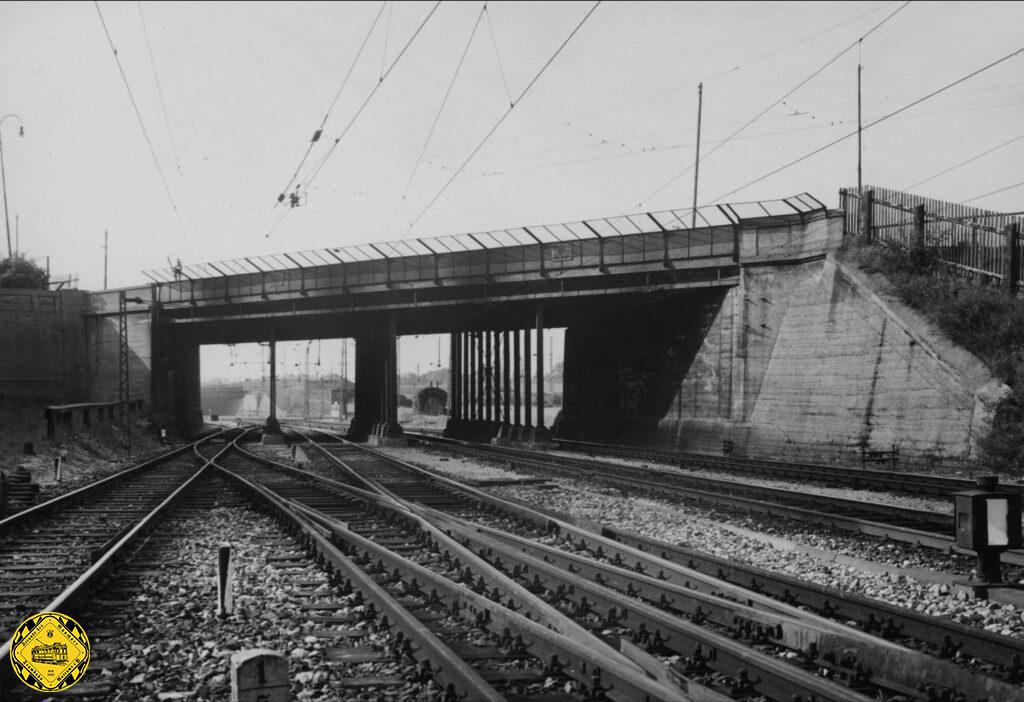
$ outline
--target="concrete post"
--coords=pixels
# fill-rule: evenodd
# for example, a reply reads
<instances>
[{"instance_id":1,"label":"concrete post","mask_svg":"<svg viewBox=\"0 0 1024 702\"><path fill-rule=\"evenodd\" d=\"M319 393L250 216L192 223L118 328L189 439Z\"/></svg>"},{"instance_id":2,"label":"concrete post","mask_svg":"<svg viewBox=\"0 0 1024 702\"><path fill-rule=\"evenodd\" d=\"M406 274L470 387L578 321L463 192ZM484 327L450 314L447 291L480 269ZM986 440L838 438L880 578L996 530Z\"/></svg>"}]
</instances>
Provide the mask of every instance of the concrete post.
<instances>
[{"instance_id":1,"label":"concrete post","mask_svg":"<svg viewBox=\"0 0 1024 702\"><path fill-rule=\"evenodd\" d=\"M925 208L923 204L917 205L914 209L914 228L911 247L913 260L918 263L923 263L925 254Z\"/></svg>"},{"instance_id":2,"label":"concrete post","mask_svg":"<svg viewBox=\"0 0 1024 702\"><path fill-rule=\"evenodd\" d=\"M469 408L467 415L472 422L478 420L477 409L477 360L476 337L475 332L467 332L469 357L468 370L469 373L468 386L470 391L468 396Z\"/></svg>"},{"instance_id":3,"label":"concrete post","mask_svg":"<svg viewBox=\"0 0 1024 702\"><path fill-rule=\"evenodd\" d=\"M874 194L873 190L868 190L863 192L861 196L860 229L860 238L862 243L869 244L873 242L873 212Z\"/></svg>"},{"instance_id":4,"label":"concrete post","mask_svg":"<svg viewBox=\"0 0 1024 702\"><path fill-rule=\"evenodd\" d=\"M1004 262L1003 289L1011 296L1015 295L1021 279L1021 247L1019 227L1017 223L1011 223L1004 226L1004 251L1003 256Z\"/></svg>"},{"instance_id":5,"label":"concrete post","mask_svg":"<svg viewBox=\"0 0 1024 702\"><path fill-rule=\"evenodd\" d=\"M231 702L288 702L292 700L288 677L288 659L273 651L265 649L251 649L234 653L231 658Z\"/></svg>"},{"instance_id":6,"label":"concrete post","mask_svg":"<svg viewBox=\"0 0 1024 702\"><path fill-rule=\"evenodd\" d=\"M233 612L233 569L231 549L230 544L220 544L218 551L217 605L216 614L219 618L225 618Z\"/></svg>"}]
</instances>

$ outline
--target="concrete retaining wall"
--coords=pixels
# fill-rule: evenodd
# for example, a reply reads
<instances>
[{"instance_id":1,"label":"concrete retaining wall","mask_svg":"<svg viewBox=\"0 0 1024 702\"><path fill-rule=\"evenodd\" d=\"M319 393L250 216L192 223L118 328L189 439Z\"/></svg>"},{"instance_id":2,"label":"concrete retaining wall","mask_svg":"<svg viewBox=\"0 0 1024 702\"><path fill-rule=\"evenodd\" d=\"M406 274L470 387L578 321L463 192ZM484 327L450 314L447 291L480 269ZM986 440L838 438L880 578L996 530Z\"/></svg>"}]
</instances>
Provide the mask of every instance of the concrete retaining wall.
<instances>
[{"instance_id":1,"label":"concrete retaining wall","mask_svg":"<svg viewBox=\"0 0 1024 702\"><path fill-rule=\"evenodd\" d=\"M120 390L119 350L119 290L87 293L87 305L84 311L84 329L87 364L88 399L95 402L118 401ZM127 303L127 327L128 337L130 393L132 399L141 400L145 409L150 407L152 355L151 335L152 319L147 304ZM139 297L148 301L151 293L148 288L126 290L126 296L130 298Z\"/></svg>"},{"instance_id":2,"label":"concrete retaining wall","mask_svg":"<svg viewBox=\"0 0 1024 702\"><path fill-rule=\"evenodd\" d=\"M84 380L84 340L82 315L86 305L87 294L77 290L53 291L8 289L0 292L0 401L18 401L67 402L83 400L88 396Z\"/></svg>"},{"instance_id":3,"label":"concrete retaining wall","mask_svg":"<svg viewBox=\"0 0 1024 702\"><path fill-rule=\"evenodd\" d=\"M856 461L862 449L887 450L897 445L905 462L956 465L974 458L977 438L986 432L997 401L1008 389L993 377L979 360L948 342L923 319L885 293L880 281L871 279L831 257L794 265L745 267L741 285L730 292L680 387L678 402L684 407L680 417L665 416L658 429L662 439L689 450L721 451L723 438L735 441L736 452L759 456L821 461Z\"/></svg>"}]
</instances>

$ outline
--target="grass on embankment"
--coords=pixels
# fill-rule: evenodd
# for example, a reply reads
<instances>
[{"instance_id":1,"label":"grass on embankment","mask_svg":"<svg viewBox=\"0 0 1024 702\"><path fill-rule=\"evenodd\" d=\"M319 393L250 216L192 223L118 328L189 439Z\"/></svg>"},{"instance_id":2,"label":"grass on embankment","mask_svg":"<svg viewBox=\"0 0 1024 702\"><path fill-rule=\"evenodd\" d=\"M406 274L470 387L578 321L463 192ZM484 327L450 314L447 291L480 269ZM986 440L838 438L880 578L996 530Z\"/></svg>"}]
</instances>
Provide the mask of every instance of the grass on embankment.
<instances>
[{"instance_id":1,"label":"grass on embankment","mask_svg":"<svg viewBox=\"0 0 1024 702\"><path fill-rule=\"evenodd\" d=\"M915 257L907 250L889 243L867 246L846 245L843 250L843 257L869 273L881 273L892 283L894 291L903 302L932 320L949 339L978 357L996 377L1007 383L1012 391L998 407L991 432L979 442L981 464L995 472L1024 477L1024 299L1010 296L995 285L986 285L955 275L941 264L933 254Z\"/></svg>"}]
</instances>

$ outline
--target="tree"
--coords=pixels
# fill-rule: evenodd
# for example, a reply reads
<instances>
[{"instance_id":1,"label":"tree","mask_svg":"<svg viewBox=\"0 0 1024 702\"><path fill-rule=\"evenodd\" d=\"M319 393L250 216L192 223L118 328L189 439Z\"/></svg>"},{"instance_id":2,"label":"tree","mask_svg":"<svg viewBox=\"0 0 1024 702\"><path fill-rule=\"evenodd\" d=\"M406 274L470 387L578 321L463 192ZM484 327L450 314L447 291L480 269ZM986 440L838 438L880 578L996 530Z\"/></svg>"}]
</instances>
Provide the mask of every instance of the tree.
<instances>
[{"instance_id":1,"label":"tree","mask_svg":"<svg viewBox=\"0 0 1024 702\"><path fill-rule=\"evenodd\" d=\"M0 261L0 288L41 289L48 289L48 282L46 271L39 266L32 260L20 254L15 254L14 256Z\"/></svg>"}]
</instances>

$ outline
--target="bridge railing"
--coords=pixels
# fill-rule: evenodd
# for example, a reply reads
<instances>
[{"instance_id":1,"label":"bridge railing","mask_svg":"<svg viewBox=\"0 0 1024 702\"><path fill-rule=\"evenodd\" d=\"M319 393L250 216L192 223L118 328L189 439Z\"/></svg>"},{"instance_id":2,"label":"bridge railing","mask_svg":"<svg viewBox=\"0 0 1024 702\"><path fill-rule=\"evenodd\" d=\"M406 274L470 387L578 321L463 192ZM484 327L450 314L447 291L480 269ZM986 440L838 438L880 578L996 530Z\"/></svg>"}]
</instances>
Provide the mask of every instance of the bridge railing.
<instances>
[{"instance_id":1,"label":"bridge railing","mask_svg":"<svg viewBox=\"0 0 1024 702\"><path fill-rule=\"evenodd\" d=\"M1024 246L1020 234L1024 218L1018 214L997 212L915 195L891 189L865 186L861 194L854 188L840 189L840 206L844 213L844 237L855 237L867 242L886 242L898 245L908 250L929 248L948 269L1000 284L1009 291L1018 292L1024 289Z\"/></svg>"},{"instance_id":2,"label":"bridge railing","mask_svg":"<svg viewBox=\"0 0 1024 702\"><path fill-rule=\"evenodd\" d=\"M824 205L806 193L782 200L703 207L696 210L673 210L559 224L524 227L487 232L347 246L299 252L259 256L144 271L156 284L161 303L283 294L304 294L361 287L416 283L435 284L454 281L529 274L544 276L582 269L608 271L646 264L670 266L679 262L736 258L738 254L737 227L746 219L792 218L824 210Z\"/></svg>"}]
</instances>

